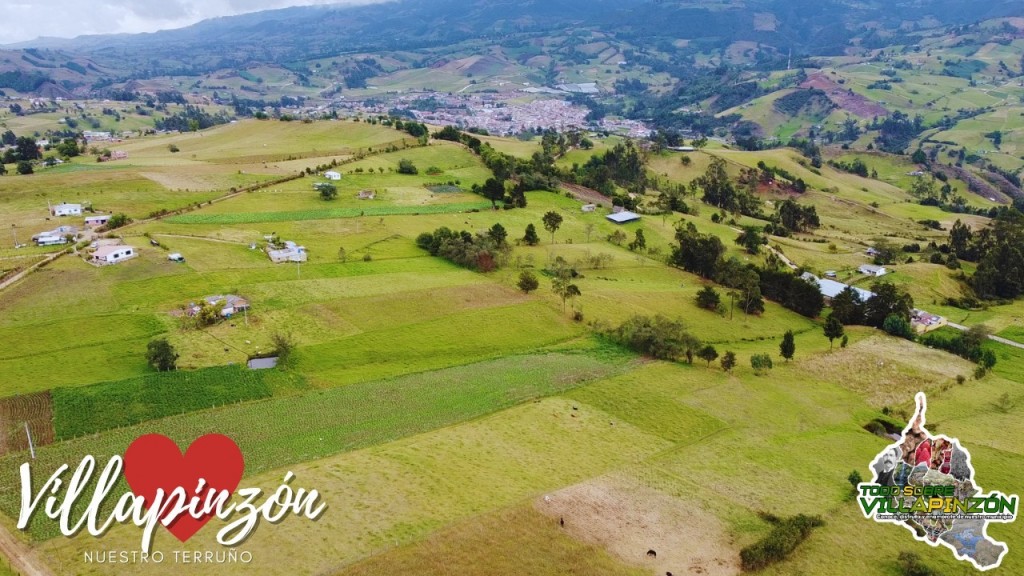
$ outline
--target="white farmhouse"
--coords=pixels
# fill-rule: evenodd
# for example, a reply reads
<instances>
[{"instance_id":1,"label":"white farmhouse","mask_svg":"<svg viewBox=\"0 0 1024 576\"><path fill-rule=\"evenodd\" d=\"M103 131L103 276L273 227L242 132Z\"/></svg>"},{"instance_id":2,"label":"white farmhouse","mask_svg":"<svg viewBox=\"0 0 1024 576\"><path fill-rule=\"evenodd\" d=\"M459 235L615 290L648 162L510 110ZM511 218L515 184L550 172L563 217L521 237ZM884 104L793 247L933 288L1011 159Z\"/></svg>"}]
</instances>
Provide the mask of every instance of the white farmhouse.
<instances>
[{"instance_id":1,"label":"white farmhouse","mask_svg":"<svg viewBox=\"0 0 1024 576\"><path fill-rule=\"evenodd\" d=\"M81 204L60 203L51 207L51 215L56 216L82 216L82 208Z\"/></svg>"},{"instance_id":2,"label":"white farmhouse","mask_svg":"<svg viewBox=\"0 0 1024 576\"><path fill-rule=\"evenodd\" d=\"M138 253L137 249L131 246L125 245L119 245L115 246L103 246L97 249L92 256L92 262L99 264L113 264L136 257Z\"/></svg>"},{"instance_id":3,"label":"white farmhouse","mask_svg":"<svg viewBox=\"0 0 1024 576\"><path fill-rule=\"evenodd\" d=\"M106 214L93 214L85 217L84 221L86 227L97 227L106 225L112 215Z\"/></svg>"},{"instance_id":4,"label":"white farmhouse","mask_svg":"<svg viewBox=\"0 0 1024 576\"><path fill-rule=\"evenodd\" d=\"M862 264L858 269L860 273L871 276L878 277L885 275L887 271L885 267L871 264Z\"/></svg>"},{"instance_id":5,"label":"white farmhouse","mask_svg":"<svg viewBox=\"0 0 1024 576\"><path fill-rule=\"evenodd\" d=\"M298 245L294 242L290 241L286 241L283 249L267 250L268 255L272 262L276 263L289 262L306 262L308 256L304 247Z\"/></svg>"},{"instance_id":6,"label":"white farmhouse","mask_svg":"<svg viewBox=\"0 0 1024 576\"><path fill-rule=\"evenodd\" d=\"M326 179L336 181L341 179L341 174L336 171L327 171L323 174Z\"/></svg>"}]
</instances>

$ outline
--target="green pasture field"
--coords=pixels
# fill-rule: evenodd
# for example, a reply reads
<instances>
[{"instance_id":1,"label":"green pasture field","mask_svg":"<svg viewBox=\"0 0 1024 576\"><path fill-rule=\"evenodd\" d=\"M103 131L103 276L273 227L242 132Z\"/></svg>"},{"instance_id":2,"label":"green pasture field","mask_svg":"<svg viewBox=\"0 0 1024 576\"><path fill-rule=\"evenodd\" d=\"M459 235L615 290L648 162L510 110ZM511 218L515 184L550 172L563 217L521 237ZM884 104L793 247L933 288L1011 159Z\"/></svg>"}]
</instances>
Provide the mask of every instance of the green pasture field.
<instances>
[{"instance_id":1,"label":"green pasture field","mask_svg":"<svg viewBox=\"0 0 1024 576\"><path fill-rule=\"evenodd\" d=\"M238 365L229 365L194 371L175 371L150 374L142 377L72 388L59 387L52 390L55 429L58 438L63 440L169 416L230 404L262 399L277 393L293 392L306 386L300 376L276 370L249 370Z\"/></svg>"},{"instance_id":2,"label":"green pasture field","mask_svg":"<svg viewBox=\"0 0 1024 576\"><path fill-rule=\"evenodd\" d=\"M867 464L887 442L864 431L859 426L879 414L854 392L839 385L810 360L818 357L818 348L808 360L780 361L769 375L755 377L747 367L731 375L698 364L692 367L657 363L573 389L566 400L555 398L470 423L293 467L299 481L330 495L333 512L316 525L288 519L291 537L286 540L260 529L251 542L256 550L273 538L275 555L259 560L266 573L301 570L360 573L379 565L405 565L408 556L437 545L430 535L442 532L466 546L505 508L542 510L548 493L557 503L563 491L581 490L583 494L607 483L603 471L637 487L635 496L616 501L616 507L646 509L640 494L652 492L674 500L703 503L700 514L715 516L723 532L717 553L727 560L768 529L754 514L763 509L777 514L823 513L827 522L790 559L768 571L787 574L800 565L807 574L854 563L867 573L883 573L899 551L911 548L900 528L864 521L850 495L845 476L853 469L869 474ZM1021 458L989 449L985 430L973 428L982 418L949 419L950 407L970 414L982 401L963 403L956 394L979 393L998 383L987 380L933 392L929 422L939 431L957 435L972 452L981 483L1019 491L1020 480L1008 474ZM830 354L850 357L850 362L891 361L907 356L902 341L876 335L865 350L859 342ZM558 539L542 547L534 561L540 574L561 573L570 542ZM91 539L55 539L40 548L55 561L78 557ZM954 574L966 569L945 549L918 549L925 562ZM610 573L626 573L643 565L643 549L630 559L616 555ZM136 530L116 528L108 536L112 545L126 546L138 538ZM269 471L246 479L244 485L275 486L282 473ZM1006 526L993 526L989 533L1013 546L1022 539ZM716 534L689 514L691 536L698 541ZM937 385L950 379L940 370L922 373L922 385ZM642 546L662 549L656 542L672 536L654 531ZM573 523L586 509L574 507L565 518L570 536ZM214 528L197 535L199 543L213 539ZM333 527L334 538L317 538L318 531ZM587 446L585 461L577 457L579 446ZM550 540L543 528L532 538ZM467 488L481 484L490 487L486 492ZM909 406L907 395L900 395L900 407ZM496 557L481 566L501 565ZM548 525L557 526L557 517L548 516ZM865 558L865 546L877 552ZM1004 380L1000 386L1021 386ZM598 518L607 525L614 517Z\"/></svg>"},{"instance_id":3,"label":"green pasture field","mask_svg":"<svg viewBox=\"0 0 1024 576\"><path fill-rule=\"evenodd\" d=\"M491 206L489 202L467 191L475 184L482 184L490 174L477 157L462 147L445 144L405 150L371 157L332 169L344 174L341 180L328 182L337 188L338 198L328 201L323 200L313 185L329 181L320 176L309 176L247 193L227 203L217 203L200 212L173 218L177 222L202 220L207 217L253 213L283 213L261 216L276 221L304 219L321 214L321 218L348 217L365 211L370 215L386 215L388 210L421 207L427 210L449 204ZM457 183L464 193L434 193L427 189L427 185L449 183ZM419 168L419 175L405 175L395 172L401 159L409 159ZM359 200L356 195L363 190L373 190L377 196L371 200ZM432 166L442 171L437 175L426 174ZM356 169L368 171L357 174ZM243 217L233 216L236 221Z\"/></svg>"},{"instance_id":4,"label":"green pasture field","mask_svg":"<svg viewBox=\"0 0 1024 576\"><path fill-rule=\"evenodd\" d=\"M536 137L528 141L524 141L514 138L505 138L501 137L476 135L472 135L484 142L488 143L497 150L520 158L527 159L531 157L533 153L541 151L540 138Z\"/></svg>"},{"instance_id":5,"label":"green pasture field","mask_svg":"<svg viewBox=\"0 0 1024 576\"><path fill-rule=\"evenodd\" d=\"M404 139L414 141L408 134L383 126L344 120L320 121L312 123L247 120L198 132L176 134L138 140L124 146L132 159L137 157L140 162L156 158L179 157L184 159L221 164L257 164L269 161L283 161L292 158L328 156L347 153L353 150L389 144ZM168 150L170 144L176 145L181 151L171 156Z\"/></svg>"},{"instance_id":6,"label":"green pasture field","mask_svg":"<svg viewBox=\"0 0 1024 576\"><path fill-rule=\"evenodd\" d=\"M35 464L38 468L54 467L91 453L101 460L123 452L132 439L144 433L162 433L185 445L204 433L226 434L238 443L246 458L246 475L250 477L283 466L382 443L472 419L530 400L554 394L585 382L630 369L629 355L599 355L588 353L538 353L519 356L510 354L503 358L377 382L366 382L344 387L241 404L226 405L219 408L162 419L79 438L39 448ZM0 510L13 515L19 504L18 483L13 475L2 483ZM36 538L52 538L55 526L40 522L29 528ZM15 463L24 457L24 453L4 456L4 473L17 474Z\"/></svg>"},{"instance_id":7,"label":"green pasture field","mask_svg":"<svg viewBox=\"0 0 1024 576\"><path fill-rule=\"evenodd\" d=\"M567 399L554 398L518 407L484 419L325 460L294 466L297 481L331 494L332 511L317 522L289 521L290 542L302 543L298 549L288 545L266 527L256 532L246 544L254 549L276 550L260 560L263 573L324 572L402 543L412 542L450 523L498 507L504 507L544 491L574 483L654 453L668 443L622 422L610 427L608 415L587 407L575 412ZM55 555L55 559L81 557L81 547L94 545L91 538L53 540L45 545L45 553ZM137 530L118 526L107 535L108 542L127 545L137 538ZM246 483L268 487L281 481L277 472L249 478ZM214 523L190 545L212 544ZM374 490L384 481L392 487L387 495ZM223 572L250 569L238 565L218 567ZM166 546L166 536L159 535L157 545ZM100 564L86 569L110 570Z\"/></svg>"},{"instance_id":8,"label":"green pasture field","mask_svg":"<svg viewBox=\"0 0 1024 576\"><path fill-rule=\"evenodd\" d=\"M260 223L291 222L303 220L319 220L335 218L349 218L361 216L378 216L459 213L490 208L490 202L454 203L420 206L398 206L376 205L368 202L361 205L342 208L323 208L300 211L232 213L218 214L197 213L174 216L167 220L172 223L201 224L251 224Z\"/></svg>"}]
</instances>

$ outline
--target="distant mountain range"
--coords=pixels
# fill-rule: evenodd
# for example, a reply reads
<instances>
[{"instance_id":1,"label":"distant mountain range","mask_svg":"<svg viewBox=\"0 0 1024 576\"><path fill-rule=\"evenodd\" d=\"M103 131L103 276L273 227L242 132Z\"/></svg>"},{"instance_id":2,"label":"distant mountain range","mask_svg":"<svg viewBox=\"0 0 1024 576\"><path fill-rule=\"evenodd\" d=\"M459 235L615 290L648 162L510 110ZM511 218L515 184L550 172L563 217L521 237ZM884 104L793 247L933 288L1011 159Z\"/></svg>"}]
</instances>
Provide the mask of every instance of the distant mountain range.
<instances>
[{"instance_id":1,"label":"distant mountain range","mask_svg":"<svg viewBox=\"0 0 1024 576\"><path fill-rule=\"evenodd\" d=\"M545 32L555 35L581 28L595 29L637 44L667 45L680 39L714 41L750 40L783 51L819 55L838 55L857 37L870 37L883 30L885 38L919 28L963 24L994 17L1023 14L1019 0L991 0L983 3L960 0L725 0L713 3L686 0L400 0L363 6L328 5L296 7L207 20L184 28L145 34L84 36L73 39L45 38L8 47L42 49L58 52L49 64L60 68L63 60L88 60L95 69L91 75L112 75L121 80L172 74L187 75L260 63L281 64L354 53L388 51L415 51L477 39L498 43L516 34ZM4 88L4 72L47 74L47 58L17 58L17 51L0 53L0 88ZM52 78L58 85L74 78Z\"/></svg>"}]
</instances>

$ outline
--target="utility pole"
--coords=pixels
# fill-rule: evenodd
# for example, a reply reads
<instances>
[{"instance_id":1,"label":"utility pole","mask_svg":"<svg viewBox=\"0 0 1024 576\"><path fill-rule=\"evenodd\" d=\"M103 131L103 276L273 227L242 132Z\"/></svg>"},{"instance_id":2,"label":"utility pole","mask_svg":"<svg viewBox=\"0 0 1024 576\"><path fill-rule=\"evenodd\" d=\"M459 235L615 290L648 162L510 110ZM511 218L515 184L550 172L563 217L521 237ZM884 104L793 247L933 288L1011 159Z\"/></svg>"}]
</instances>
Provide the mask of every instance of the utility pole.
<instances>
[{"instance_id":1,"label":"utility pole","mask_svg":"<svg viewBox=\"0 0 1024 576\"><path fill-rule=\"evenodd\" d=\"M30 431L27 421L24 424L25 430L28 440L30 451L31 457L34 461L35 457L34 447Z\"/></svg>"}]
</instances>

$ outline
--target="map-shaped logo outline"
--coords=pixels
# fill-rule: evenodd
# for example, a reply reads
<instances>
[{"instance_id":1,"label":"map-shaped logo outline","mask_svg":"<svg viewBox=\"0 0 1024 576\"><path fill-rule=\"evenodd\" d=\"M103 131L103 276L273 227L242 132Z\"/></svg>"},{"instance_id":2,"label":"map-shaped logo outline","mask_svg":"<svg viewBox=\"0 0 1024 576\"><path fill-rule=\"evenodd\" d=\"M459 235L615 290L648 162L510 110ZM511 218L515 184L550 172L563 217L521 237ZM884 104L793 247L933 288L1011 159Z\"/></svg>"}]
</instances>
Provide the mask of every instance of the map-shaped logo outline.
<instances>
[{"instance_id":1,"label":"map-shaped logo outline","mask_svg":"<svg viewBox=\"0 0 1024 576\"><path fill-rule=\"evenodd\" d=\"M1011 498L1019 501L1016 495L1008 495L998 492L985 493L982 488L975 483L975 470L971 462L970 453L963 447L958 438L951 438L943 435L933 436L925 429L927 404L925 392L918 392L915 396L917 411L903 430L899 440L881 451L870 464L873 474L873 482L861 482L857 487L859 495L865 494L864 487L879 486L880 471L886 469L892 461L892 470L899 466L907 456L904 449L910 435L930 441L942 440L951 444L952 448L962 454L968 472L963 480L973 488L970 496L981 498L993 497ZM870 512L861 505L861 510L865 517L880 523L889 523L902 526L911 532L915 540L937 547L941 544L952 550L956 559L970 561L973 566L980 571L987 571L999 566L1009 549L1007 543L997 541L987 534L988 522L1010 523L1016 520L1016 508L1010 518L990 517L981 515L977 517L982 520L980 536L975 536L971 528L964 529L964 534L970 533L975 544L972 550L976 551L977 541L987 541L1001 550L993 563L980 564L974 554L961 552L952 542L937 536L930 537L926 528L922 535L909 520L893 518L878 518L879 508L874 508ZM952 531L952 526L940 533ZM958 520L953 520L950 525L955 524Z\"/></svg>"}]
</instances>

